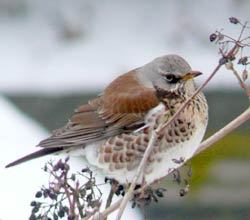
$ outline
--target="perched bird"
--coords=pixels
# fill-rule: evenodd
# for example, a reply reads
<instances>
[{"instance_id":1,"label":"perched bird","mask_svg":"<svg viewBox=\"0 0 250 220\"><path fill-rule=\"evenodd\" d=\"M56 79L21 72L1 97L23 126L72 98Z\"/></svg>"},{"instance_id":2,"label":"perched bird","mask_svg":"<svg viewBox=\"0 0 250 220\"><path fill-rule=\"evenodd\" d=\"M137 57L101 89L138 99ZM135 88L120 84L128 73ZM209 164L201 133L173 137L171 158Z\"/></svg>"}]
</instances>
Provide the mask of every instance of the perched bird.
<instances>
[{"instance_id":1,"label":"perched bird","mask_svg":"<svg viewBox=\"0 0 250 220\"><path fill-rule=\"evenodd\" d=\"M79 107L70 120L65 126L54 131L50 137L40 142L37 146L41 149L33 153L11 163L7 167L13 166L28 160L54 153L65 153L76 152L79 156L83 156L91 166L99 168L106 177L113 178L122 184L131 182L137 170L139 164L148 145L152 132L162 123L166 123L181 105L195 92L196 88L193 78L202 74L198 71L193 71L187 62L181 57L177 55L167 55L157 58L145 65L130 71L120 76L111 83L98 97ZM202 92L200 92L172 123L158 137L152 153L148 159L144 177L144 181L149 184L165 176L174 169L180 166L192 156L197 149L204 135L208 120L208 108L206 100Z\"/></svg>"}]
</instances>

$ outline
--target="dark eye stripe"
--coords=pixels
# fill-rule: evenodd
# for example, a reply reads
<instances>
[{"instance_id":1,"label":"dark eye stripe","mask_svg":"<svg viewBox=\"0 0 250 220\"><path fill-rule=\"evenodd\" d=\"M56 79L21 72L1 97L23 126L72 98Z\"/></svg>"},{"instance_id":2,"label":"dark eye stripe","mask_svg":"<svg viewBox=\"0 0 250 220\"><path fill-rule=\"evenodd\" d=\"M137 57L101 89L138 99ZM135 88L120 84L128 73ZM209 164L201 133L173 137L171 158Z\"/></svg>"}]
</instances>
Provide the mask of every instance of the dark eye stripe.
<instances>
[{"instance_id":1,"label":"dark eye stripe","mask_svg":"<svg viewBox=\"0 0 250 220\"><path fill-rule=\"evenodd\" d=\"M180 79L181 78L174 76L176 75L171 74L167 74L166 76L165 74L165 80L169 83L173 84L178 82Z\"/></svg>"}]
</instances>

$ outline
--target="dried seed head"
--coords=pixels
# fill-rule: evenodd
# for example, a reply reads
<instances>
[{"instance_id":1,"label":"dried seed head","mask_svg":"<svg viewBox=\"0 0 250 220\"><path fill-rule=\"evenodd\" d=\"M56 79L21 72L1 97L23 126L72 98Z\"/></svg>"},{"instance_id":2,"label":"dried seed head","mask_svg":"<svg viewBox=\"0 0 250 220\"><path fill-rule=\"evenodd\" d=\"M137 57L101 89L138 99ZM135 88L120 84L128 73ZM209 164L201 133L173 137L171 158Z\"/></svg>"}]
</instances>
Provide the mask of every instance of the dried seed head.
<instances>
[{"instance_id":1,"label":"dried seed head","mask_svg":"<svg viewBox=\"0 0 250 220\"><path fill-rule=\"evenodd\" d=\"M217 35L214 33L209 36L210 42L213 42L217 39Z\"/></svg>"},{"instance_id":2,"label":"dried seed head","mask_svg":"<svg viewBox=\"0 0 250 220\"><path fill-rule=\"evenodd\" d=\"M238 64L247 65L248 57L244 56L246 57L241 57L238 62Z\"/></svg>"},{"instance_id":3,"label":"dried seed head","mask_svg":"<svg viewBox=\"0 0 250 220\"><path fill-rule=\"evenodd\" d=\"M29 218L29 220L37 220L37 218L35 214L33 212Z\"/></svg>"},{"instance_id":4,"label":"dried seed head","mask_svg":"<svg viewBox=\"0 0 250 220\"><path fill-rule=\"evenodd\" d=\"M239 20L235 17L230 17L229 19L230 23L234 24L238 24L239 22Z\"/></svg>"},{"instance_id":5,"label":"dried seed head","mask_svg":"<svg viewBox=\"0 0 250 220\"><path fill-rule=\"evenodd\" d=\"M37 205L37 202L36 201L32 201L30 205L30 206L34 206L33 207Z\"/></svg>"},{"instance_id":6,"label":"dried seed head","mask_svg":"<svg viewBox=\"0 0 250 220\"><path fill-rule=\"evenodd\" d=\"M247 79L249 74L247 70L245 68L242 73L242 77L243 81L246 81Z\"/></svg>"},{"instance_id":7,"label":"dried seed head","mask_svg":"<svg viewBox=\"0 0 250 220\"><path fill-rule=\"evenodd\" d=\"M219 60L219 64L222 65L226 64L228 61L228 59L224 57L223 57Z\"/></svg>"},{"instance_id":8,"label":"dried seed head","mask_svg":"<svg viewBox=\"0 0 250 220\"><path fill-rule=\"evenodd\" d=\"M34 214L38 212L39 211L39 207L38 206L34 206L36 207L33 207L32 212Z\"/></svg>"},{"instance_id":9,"label":"dried seed head","mask_svg":"<svg viewBox=\"0 0 250 220\"><path fill-rule=\"evenodd\" d=\"M183 189L181 189L179 193L181 197L185 196L186 194L185 190Z\"/></svg>"},{"instance_id":10,"label":"dried seed head","mask_svg":"<svg viewBox=\"0 0 250 220\"><path fill-rule=\"evenodd\" d=\"M65 212L63 208L60 208L60 209L57 214L60 218L63 218L65 216Z\"/></svg>"},{"instance_id":11,"label":"dried seed head","mask_svg":"<svg viewBox=\"0 0 250 220\"><path fill-rule=\"evenodd\" d=\"M35 196L37 198L41 198L42 196L42 192L40 191L38 191Z\"/></svg>"},{"instance_id":12,"label":"dried seed head","mask_svg":"<svg viewBox=\"0 0 250 220\"><path fill-rule=\"evenodd\" d=\"M84 173L86 172L89 172L90 170L88 167L86 168L84 168L80 171ZM106 177L105 176L105 178L106 178Z\"/></svg>"}]
</instances>

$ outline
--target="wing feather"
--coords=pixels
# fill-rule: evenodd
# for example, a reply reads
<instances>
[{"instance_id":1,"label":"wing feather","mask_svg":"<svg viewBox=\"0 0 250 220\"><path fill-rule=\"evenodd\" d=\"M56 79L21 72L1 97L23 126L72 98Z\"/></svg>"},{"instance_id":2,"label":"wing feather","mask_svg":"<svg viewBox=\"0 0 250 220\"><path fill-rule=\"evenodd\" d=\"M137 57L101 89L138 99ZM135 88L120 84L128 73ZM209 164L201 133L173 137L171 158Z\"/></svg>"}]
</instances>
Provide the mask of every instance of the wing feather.
<instances>
[{"instance_id":1,"label":"wing feather","mask_svg":"<svg viewBox=\"0 0 250 220\"><path fill-rule=\"evenodd\" d=\"M136 69L119 77L109 85L100 96L92 100L87 104L81 106L75 110L75 113L67 124L63 127L54 131L50 137L42 141L37 145L40 147L47 147L51 148L56 147L62 147L67 148L77 146L83 146L88 143L104 139L126 132L130 132L144 125L144 118L148 111L157 106L159 102L153 89L147 88L138 83L135 73Z\"/></svg>"}]
</instances>

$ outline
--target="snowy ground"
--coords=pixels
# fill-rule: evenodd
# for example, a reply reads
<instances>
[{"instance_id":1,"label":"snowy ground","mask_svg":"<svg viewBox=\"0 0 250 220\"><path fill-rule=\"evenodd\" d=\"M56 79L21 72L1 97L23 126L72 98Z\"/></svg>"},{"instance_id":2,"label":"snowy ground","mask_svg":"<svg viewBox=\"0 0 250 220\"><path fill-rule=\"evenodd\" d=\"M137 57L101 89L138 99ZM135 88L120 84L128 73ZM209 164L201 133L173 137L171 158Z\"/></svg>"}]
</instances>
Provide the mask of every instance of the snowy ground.
<instances>
[{"instance_id":1,"label":"snowy ground","mask_svg":"<svg viewBox=\"0 0 250 220\"><path fill-rule=\"evenodd\" d=\"M23 220L27 219L31 211L30 203L34 198L35 193L43 184L47 184L48 178L40 168L50 159L48 157L32 161L12 168L7 169L3 168L6 164L26 154L34 151L34 146L43 138L47 135L47 132L31 119L23 115L13 106L4 99L0 97L0 144L2 151L0 155L0 174L1 178L0 183L0 220L16 220L18 219ZM139 214L134 210L128 209L126 214L129 219L140 219ZM79 168L79 164L77 160L72 159L73 170ZM104 193L104 197L108 194L106 193Z\"/></svg>"},{"instance_id":2,"label":"snowy ground","mask_svg":"<svg viewBox=\"0 0 250 220\"><path fill-rule=\"evenodd\" d=\"M215 46L209 43L208 37L210 33L217 29L224 27L229 34L235 35L239 30L238 26L228 24L228 17L237 16L245 20L250 20L248 11L249 5L248 0L239 4L235 1L223 0L213 4L206 0L198 1L191 5L185 1L147 1L137 0L119 1L111 0L100 3L96 0L90 1L56 1L46 4L40 0L33 1L21 0L29 3L29 12L18 17L0 17L0 58L1 68L0 91L11 92L65 93L86 90L94 90L102 88L118 75L131 69L142 65L161 55L169 53L176 53L181 55L189 61L193 68L204 72L204 76L199 78L199 82L203 81L215 66L218 60L217 50ZM239 88L232 74L223 74L221 71L210 85L210 88L221 87L232 88ZM65 24L72 28L84 33L78 37L66 39L65 34ZM87 6L79 2L88 2ZM72 30L75 35L79 32Z\"/></svg>"}]
</instances>

